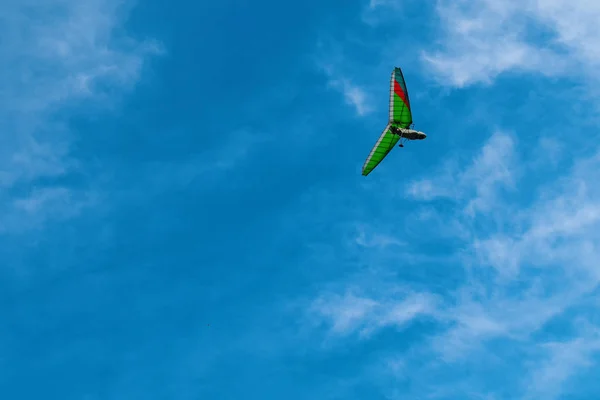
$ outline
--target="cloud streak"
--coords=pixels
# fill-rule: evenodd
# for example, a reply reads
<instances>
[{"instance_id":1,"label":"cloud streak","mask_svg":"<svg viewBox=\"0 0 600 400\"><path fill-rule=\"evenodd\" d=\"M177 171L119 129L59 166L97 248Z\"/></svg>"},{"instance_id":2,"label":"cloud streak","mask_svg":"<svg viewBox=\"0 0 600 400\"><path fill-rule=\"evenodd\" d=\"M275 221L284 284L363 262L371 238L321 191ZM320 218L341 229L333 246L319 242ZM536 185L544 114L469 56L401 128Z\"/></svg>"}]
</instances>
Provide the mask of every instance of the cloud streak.
<instances>
[{"instance_id":1,"label":"cloud streak","mask_svg":"<svg viewBox=\"0 0 600 400\"><path fill-rule=\"evenodd\" d=\"M435 315L437 299L432 294L411 292L395 293L383 293L376 299L369 296L356 294L351 289L342 295L331 293L322 295L313 302L310 311L315 321L321 322L329 326L329 331L331 335L346 336L357 334L361 337L365 338L375 334L382 329L389 327L403 328L418 318Z\"/></svg>"},{"instance_id":2,"label":"cloud streak","mask_svg":"<svg viewBox=\"0 0 600 400\"><path fill-rule=\"evenodd\" d=\"M330 86L340 91L344 98L346 103L354 108L358 116L364 116L372 111L372 107L369 105L366 93L362 88L347 79L338 79L330 78L329 82Z\"/></svg>"}]
</instances>

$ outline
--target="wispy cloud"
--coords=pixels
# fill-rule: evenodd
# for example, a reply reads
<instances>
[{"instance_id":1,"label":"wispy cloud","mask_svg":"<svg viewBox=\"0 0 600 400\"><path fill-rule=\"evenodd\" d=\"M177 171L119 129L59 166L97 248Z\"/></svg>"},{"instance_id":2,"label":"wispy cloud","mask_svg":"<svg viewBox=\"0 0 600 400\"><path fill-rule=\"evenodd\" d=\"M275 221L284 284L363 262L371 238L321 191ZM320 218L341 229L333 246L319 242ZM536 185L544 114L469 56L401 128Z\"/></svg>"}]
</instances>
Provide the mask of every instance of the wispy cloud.
<instances>
[{"instance_id":1,"label":"wispy cloud","mask_svg":"<svg viewBox=\"0 0 600 400\"><path fill-rule=\"evenodd\" d=\"M417 318L434 315L436 308L436 297L427 293L417 293L409 291L388 292L381 293L376 299L365 294L359 295L350 289L343 294L332 293L324 294L314 301L310 309L313 321L324 323L330 327L330 334L345 336L357 333L361 337L367 337L384 328L394 326L398 328L403 328Z\"/></svg>"},{"instance_id":2,"label":"wispy cloud","mask_svg":"<svg viewBox=\"0 0 600 400\"><path fill-rule=\"evenodd\" d=\"M363 224L363 225L358 226L358 233L354 240L354 242L360 246L368 248L379 248L383 249L392 246L398 246L402 247L406 244L394 236L390 234L386 234L378 232L374 232L369 226Z\"/></svg>"},{"instance_id":3,"label":"wispy cloud","mask_svg":"<svg viewBox=\"0 0 600 400\"><path fill-rule=\"evenodd\" d=\"M38 227L48 220L60 220L67 219L78 216L86 207L97 205L99 194L94 192L83 192L71 190L65 187L58 187L34 189L25 196L17 197L11 202L7 204L5 209L0 211L5 216L0 224L0 233L7 234L22 233Z\"/></svg>"},{"instance_id":4,"label":"wispy cloud","mask_svg":"<svg viewBox=\"0 0 600 400\"><path fill-rule=\"evenodd\" d=\"M336 41L328 40L322 40L318 45L318 55L316 58L317 67L326 75L328 86L338 91L343 97L346 104L354 108L357 115L362 117L372 112L373 110L369 96L364 87L357 83L355 79L351 79L349 72L345 67L347 61L340 46Z\"/></svg>"},{"instance_id":5,"label":"wispy cloud","mask_svg":"<svg viewBox=\"0 0 600 400\"><path fill-rule=\"evenodd\" d=\"M341 92L347 104L353 106L356 112L360 116L364 116L372 111L372 109L368 102L367 95L363 89L348 79L340 79L330 78L329 84L334 88Z\"/></svg>"},{"instance_id":6,"label":"wispy cloud","mask_svg":"<svg viewBox=\"0 0 600 400\"><path fill-rule=\"evenodd\" d=\"M461 169L455 161L448 162L438 168L439 172L433 177L410 182L407 189L407 194L413 198L423 200L432 200L436 198L448 198L458 201L468 199L464 210L472 216L477 212L485 212L494 207L494 203L497 198L497 191L501 189L508 189L513 187L518 174L518 164L514 152L514 139L505 133L497 131L483 147L470 166Z\"/></svg>"},{"instance_id":7,"label":"wispy cloud","mask_svg":"<svg viewBox=\"0 0 600 400\"><path fill-rule=\"evenodd\" d=\"M509 2L497 0L456 1L438 0L437 5L443 36L440 51L423 53L424 60L445 83L459 87L479 82L489 83L499 74L510 71L543 73L548 75L569 74L575 75L583 71L595 74L594 69L600 62L600 55L595 44L600 40L600 33L596 27L596 22L600 16L600 6L593 2L582 1L552 0Z\"/></svg>"},{"instance_id":8,"label":"wispy cloud","mask_svg":"<svg viewBox=\"0 0 600 400\"><path fill-rule=\"evenodd\" d=\"M18 197L10 190L16 185L28 185L36 179L58 177L80 167L75 159L69 157L71 140L76 133L70 130L64 117L67 110L75 110L80 102L87 101L86 106L113 106L117 90L131 88L139 79L146 56L160 53L161 47L153 41L139 41L127 36L121 28L127 10L126 3L110 0L96 0L84 2L67 0L47 0L43 1L7 1L0 5L1 33L0 56L10 67L0 77L0 92L2 96L0 111L0 127L3 145L0 154L0 183L3 193L0 197L4 217L18 210L24 211L23 218L41 212L50 199L62 198L61 202L52 201L56 208L63 202L65 209L79 207L73 203L81 195L69 195L66 187L41 187L31 193L38 193L36 198Z\"/></svg>"},{"instance_id":9,"label":"wispy cloud","mask_svg":"<svg viewBox=\"0 0 600 400\"><path fill-rule=\"evenodd\" d=\"M546 398L547 399L555 399L562 395L563 390L562 387L569 379L579 371L593 368L595 363L592 357L600 351L600 341L597 332L590 332L569 341L561 342L552 342L546 343L541 347L544 351L543 359L534 370L530 379L524 385L526 388L526 394L525 398L530 399Z\"/></svg>"}]
</instances>

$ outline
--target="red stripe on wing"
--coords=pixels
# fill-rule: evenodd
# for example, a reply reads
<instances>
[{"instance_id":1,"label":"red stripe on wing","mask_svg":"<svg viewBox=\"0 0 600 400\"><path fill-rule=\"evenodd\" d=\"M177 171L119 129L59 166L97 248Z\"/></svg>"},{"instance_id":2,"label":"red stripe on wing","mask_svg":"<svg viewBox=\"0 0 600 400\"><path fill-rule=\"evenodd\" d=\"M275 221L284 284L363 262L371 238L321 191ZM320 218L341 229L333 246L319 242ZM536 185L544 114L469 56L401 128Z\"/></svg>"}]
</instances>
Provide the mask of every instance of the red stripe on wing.
<instances>
[{"instance_id":1,"label":"red stripe on wing","mask_svg":"<svg viewBox=\"0 0 600 400\"><path fill-rule=\"evenodd\" d=\"M408 108L410 109L406 96L399 83L394 79L394 93L400 97Z\"/></svg>"}]
</instances>

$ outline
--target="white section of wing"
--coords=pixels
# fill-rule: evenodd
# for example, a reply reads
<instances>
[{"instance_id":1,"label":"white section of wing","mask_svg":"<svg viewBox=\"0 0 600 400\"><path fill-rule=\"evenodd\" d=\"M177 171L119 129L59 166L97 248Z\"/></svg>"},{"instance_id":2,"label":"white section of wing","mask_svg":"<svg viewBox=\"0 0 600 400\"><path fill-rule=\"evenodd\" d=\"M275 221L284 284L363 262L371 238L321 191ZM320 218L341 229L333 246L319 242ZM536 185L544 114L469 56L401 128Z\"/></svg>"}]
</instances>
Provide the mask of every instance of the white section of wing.
<instances>
[{"instance_id":1,"label":"white section of wing","mask_svg":"<svg viewBox=\"0 0 600 400\"><path fill-rule=\"evenodd\" d=\"M394 104L393 106L394 98L394 86L395 74L395 70L394 70L391 75L390 84L389 106L389 122L391 123L393 120L394 115L393 114L393 110Z\"/></svg>"}]
</instances>

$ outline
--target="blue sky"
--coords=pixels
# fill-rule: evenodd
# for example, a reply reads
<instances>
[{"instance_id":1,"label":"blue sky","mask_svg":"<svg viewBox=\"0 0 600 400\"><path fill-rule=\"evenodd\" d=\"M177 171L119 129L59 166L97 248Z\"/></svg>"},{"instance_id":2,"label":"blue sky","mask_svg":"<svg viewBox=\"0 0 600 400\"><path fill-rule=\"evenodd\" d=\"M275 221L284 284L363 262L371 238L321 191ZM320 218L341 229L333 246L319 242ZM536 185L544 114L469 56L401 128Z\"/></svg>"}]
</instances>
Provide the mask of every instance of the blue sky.
<instances>
[{"instance_id":1,"label":"blue sky","mask_svg":"<svg viewBox=\"0 0 600 400\"><path fill-rule=\"evenodd\" d=\"M599 363L600 157L598 125L600 6L581 0L527 0L510 5L498 0L256 2L205 2L22 0L1 3L0 54L6 67L0 78L2 147L0 161L0 394L6 399L278 399L368 400L425 399L594 399L600 397ZM386 123L389 75L394 65L404 68L417 129L427 132L428 139L396 150L367 178L360 175L361 165Z\"/></svg>"}]
</instances>

